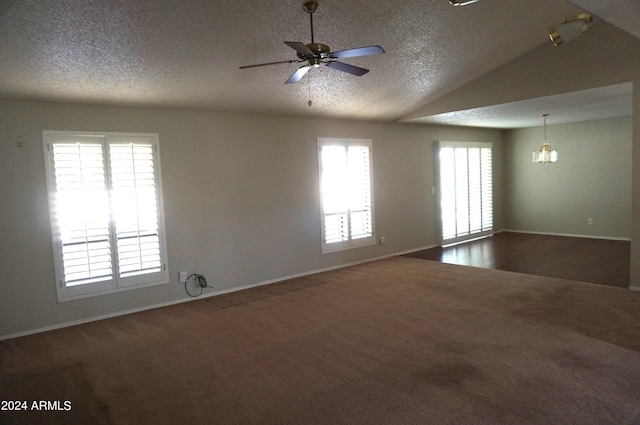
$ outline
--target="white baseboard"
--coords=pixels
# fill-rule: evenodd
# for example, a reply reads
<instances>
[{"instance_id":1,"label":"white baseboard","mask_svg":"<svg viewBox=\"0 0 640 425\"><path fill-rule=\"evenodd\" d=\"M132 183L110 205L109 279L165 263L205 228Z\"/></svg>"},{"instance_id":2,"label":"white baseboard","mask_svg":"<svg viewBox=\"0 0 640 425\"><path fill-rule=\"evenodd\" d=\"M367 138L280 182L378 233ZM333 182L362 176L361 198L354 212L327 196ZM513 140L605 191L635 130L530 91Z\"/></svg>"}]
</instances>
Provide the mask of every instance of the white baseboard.
<instances>
[{"instance_id":1,"label":"white baseboard","mask_svg":"<svg viewBox=\"0 0 640 425\"><path fill-rule=\"evenodd\" d=\"M518 233L543 235L572 237L593 239L610 240L631 241L631 237L600 236L596 235L573 234L565 233L542 232L530 231L526 230L510 229L502 229L501 232L507 232Z\"/></svg>"},{"instance_id":2,"label":"white baseboard","mask_svg":"<svg viewBox=\"0 0 640 425\"><path fill-rule=\"evenodd\" d=\"M83 319L75 320L7 335L0 336L0 341L78 325L158 308L179 304L205 298L217 296L281 282L288 280L330 271L407 254L437 247L439 245L431 245L407 250L401 251L372 258L304 272L262 281L252 284L245 285L228 289L203 293L200 297L192 298L183 298L176 300L156 304ZM536 234L579 237L598 239L621 240L629 241L629 238L604 237L600 237L588 235L583 235L548 233L506 229L501 229L493 233L508 232ZM635 291L640 291L640 287L630 286L629 289Z\"/></svg>"},{"instance_id":3,"label":"white baseboard","mask_svg":"<svg viewBox=\"0 0 640 425\"><path fill-rule=\"evenodd\" d=\"M387 258L398 256L435 247L435 245L394 253L354 262L323 268L262 281L252 284L245 285L228 289L203 293L201 296L193 298L185 298L117 312L88 318L65 322L54 325L48 326L11 334L0 336L0 341L29 335L63 328L92 322L144 311L183 303L205 298L212 297L253 288L281 282L288 280L316 274L329 271L380 260Z\"/></svg>"},{"instance_id":4,"label":"white baseboard","mask_svg":"<svg viewBox=\"0 0 640 425\"><path fill-rule=\"evenodd\" d=\"M418 248L404 251L395 253L393 256L399 256L408 254L425 250L435 248L439 246L434 244L434 245L425 246Z\"/></svg>"}]
</instances>

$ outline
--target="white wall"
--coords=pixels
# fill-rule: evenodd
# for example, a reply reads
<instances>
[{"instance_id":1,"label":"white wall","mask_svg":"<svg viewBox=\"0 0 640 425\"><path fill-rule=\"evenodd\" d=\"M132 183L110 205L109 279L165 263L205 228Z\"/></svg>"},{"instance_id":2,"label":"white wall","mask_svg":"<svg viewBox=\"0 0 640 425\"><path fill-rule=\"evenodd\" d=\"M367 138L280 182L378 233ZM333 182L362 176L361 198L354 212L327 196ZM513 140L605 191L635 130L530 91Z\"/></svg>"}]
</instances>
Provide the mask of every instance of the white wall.
<instances>
[{"instance_id":1,"label":"white wall","mask_svg":"<svg viewBox=\"0 0 640 425\"><path fill-rule=\"evenodd\" d=\"M204 274L218 292L433 245L436 243L433 161L433 141L438 140L474 140L495 142L496 155L501 155L501 131L360 122L185 110L113 107L9 100L0 100L0 230L0 337L188 299L183 286L176 281L179 270ZM168 284L79 300L58 303L56 298L41 134L43 130L108 131L159 133L162 166L169 266L172 282ZM321 254L316 137L371 138L373 145L376 231L378 236L386 236L387 244L325 255Z\"/></svg>"},{"instance_id":2,"label":"white wall","mask_svg":"<svg viewBox=\"0 0 640 425\"><path fill-rule=\"evenodd\" d=\"M631 189L632 117L618 118L552 126L548 126L548 140L553 148L558 150L560 160L554 164L534 164L531 159L532 152L540 147L544 133L543 127L505 131L505 155L506 161L504 179L505 227L510 230L609 238L631 239ZM593 218L593 225L588 225L588 218Z\"/></svg>"}]
</instances>

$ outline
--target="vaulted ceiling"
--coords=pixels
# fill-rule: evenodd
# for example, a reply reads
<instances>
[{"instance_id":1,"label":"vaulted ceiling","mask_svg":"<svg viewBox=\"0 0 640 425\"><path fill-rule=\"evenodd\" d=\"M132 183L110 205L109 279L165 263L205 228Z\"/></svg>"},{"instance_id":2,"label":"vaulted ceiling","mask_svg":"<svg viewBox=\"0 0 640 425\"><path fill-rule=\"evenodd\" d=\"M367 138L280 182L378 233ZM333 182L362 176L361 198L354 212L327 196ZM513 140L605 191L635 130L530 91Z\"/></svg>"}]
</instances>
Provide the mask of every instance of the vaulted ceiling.
<instances>
[{"instance_id":1,"label":"vaulted ceiling","mask_svg":"<svg viewBox=\"0 0 640 425\"><path fill-rule=\"evenodd\" d=\"M377 44L385 48L386 54L341 60L371 71L360 78L328 67L313 68L298 84L283 84L301 64L283 64L240 70L241 65L295 59L295 51L283 41L310 43L309 16L302 8L303 0L265 0L258 2L231 0L130 0L126 1L76 0L8 0L0 3L0 97L114 104L206 108L222 110L394 121L548 41L547 27L583 10L574 4L591 0L483 0L467 6L454 7L446 0L320 0L314 19L315 42L329 45L332 51ZM625 25L624 17L615 12L620 25Z\"/></svg>"}]
</instances>

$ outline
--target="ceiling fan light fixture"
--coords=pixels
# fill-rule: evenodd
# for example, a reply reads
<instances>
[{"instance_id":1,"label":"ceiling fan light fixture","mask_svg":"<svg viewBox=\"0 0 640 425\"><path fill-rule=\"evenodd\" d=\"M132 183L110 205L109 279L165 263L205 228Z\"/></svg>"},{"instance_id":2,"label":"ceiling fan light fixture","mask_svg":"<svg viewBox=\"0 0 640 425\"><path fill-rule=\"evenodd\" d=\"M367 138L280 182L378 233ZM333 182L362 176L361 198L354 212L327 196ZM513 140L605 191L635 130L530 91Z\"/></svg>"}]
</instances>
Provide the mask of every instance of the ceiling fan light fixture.
<instances>
[{"instance_id":1,"label":"ceiling fan light fixture","mask_svg":"<svg viewBox=\"0 0 640 425\"><path fill-rule=\"evenodd\" d=\"M593 17L589 14L580 14L566 19L560 24L549 27L549 37L555 46L559 46L576 38L588 30L593 26Z\"/></svg>"},{"instance_id":2,"label":"ceiling fan light fixture","mask_svg":"<svg viewBox=\"0 0 640 425\"><path fill-rule=\"evenodd\" d=\"M463 6L474 3L478 2L480 0L449 0L452 5L455 6Z\"/></svg>"},{"instance_id":3,"label":"ceiling fan light fixture","mask_svg":"<svg viewBox=\"0 0 640 425\"><path fill-rule=\"evenodd\" d=\"M307 44L301 42L285 41L284 43L296 51L297 59L240 66L239 69L245 69L287 63L307 63L296 70L284 84L297 83L304 77L311 68L316 68L320 66L326 66L330 68L356 76L361 76L370 71L347 63L339 62L338 59L375 55L385 53L384 49L377 45L354 48L332 52L328 45L315 42L314 36L313 15L316 11L318 7L317 1L313 0L304 3L303 8L309 16L311 39L311 43Z\"/></svg>"}]
</instances>

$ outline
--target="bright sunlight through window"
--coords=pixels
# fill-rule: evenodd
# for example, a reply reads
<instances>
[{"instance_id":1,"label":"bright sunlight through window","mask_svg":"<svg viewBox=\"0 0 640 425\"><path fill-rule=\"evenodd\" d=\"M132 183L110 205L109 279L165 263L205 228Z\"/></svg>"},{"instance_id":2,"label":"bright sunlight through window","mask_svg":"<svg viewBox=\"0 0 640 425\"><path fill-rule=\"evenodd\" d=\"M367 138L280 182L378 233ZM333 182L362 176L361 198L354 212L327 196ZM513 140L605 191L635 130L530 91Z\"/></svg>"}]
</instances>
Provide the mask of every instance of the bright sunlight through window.
<instances>
[{"instance_id":1,"label":"bright sunlight through window","mask_svg":"<svg viewBox=\"0 0 640 425\"><path fill-rule=\"evenodd\" d=\"M320 187L322 206L322 214L323 252L331 252L374 244L373 203L371 160L371 140L337 139L318 139L319 153Z\"/></svg>"},{"instance_id":2,"label":"bright sunlight through window","mask_svg":"<svg viewBox=\"0 0 640 425\"><path fill-rule=\"evenodd\" d=\"M58 296L60 300L75 298L92 294L118 291L129 287L168 282L166 267L164 232L162 225L162 209L157 135L108 133L96 134L44 131L43 138L47 160L46 165Z\"/></svg>"},{"instance_id":3,"label":"bright sunlight through window","mask_svg":"<svg viewBox=\"0 0 640 425\"><path fill-rule=\"evenodd\" d=\"M490 143L446 142L440 142L439 155L439 185L442 232L442 244L448 244L489 234L493 231L492 165L492 148Z\"/></svg>"}]
</instances>

